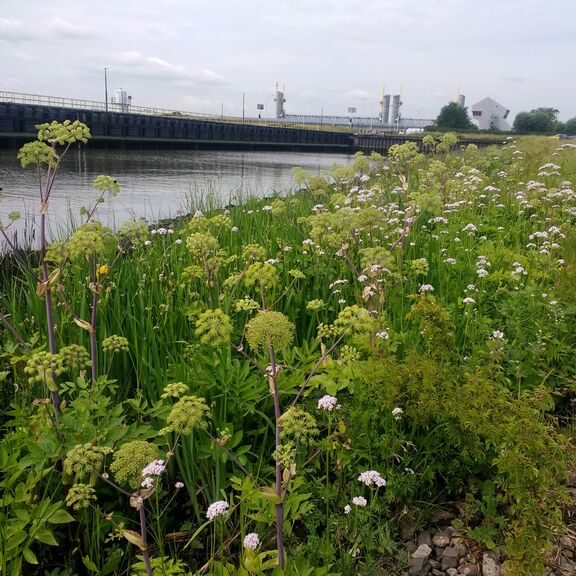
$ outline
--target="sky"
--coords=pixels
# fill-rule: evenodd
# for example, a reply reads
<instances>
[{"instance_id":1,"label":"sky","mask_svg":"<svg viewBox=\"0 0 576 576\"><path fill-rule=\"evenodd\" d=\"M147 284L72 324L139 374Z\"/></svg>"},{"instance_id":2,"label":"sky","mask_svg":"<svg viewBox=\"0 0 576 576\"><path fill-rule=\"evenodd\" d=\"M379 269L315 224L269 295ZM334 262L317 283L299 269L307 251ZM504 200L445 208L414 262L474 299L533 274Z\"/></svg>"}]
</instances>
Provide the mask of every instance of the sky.
<instances>
[{"instance_id":1,"label":"sky","mask_svg":"<svg viewBox=\"0 0 576 576\"><path fill-rule=\"evenodd\" d=\"M104 67L107 71L109 97L118 88L126 89L135 105L213 114L242 115L243 99L246 116L257 116L257 104L265 105L265 116L274 116L274 82L285 85L286 113L346 115L349 107L356 107L358 116L377 116L383 84L387 94L402 94L404 118L436 118L441 107L461 93L466 96L466 107L488 96L510 109L512 118L519 112L541 107L557 108L563 121L576 115L576 0L192 0L0 0L0 90L104 101Z\"/></svg>"}]
</instances>

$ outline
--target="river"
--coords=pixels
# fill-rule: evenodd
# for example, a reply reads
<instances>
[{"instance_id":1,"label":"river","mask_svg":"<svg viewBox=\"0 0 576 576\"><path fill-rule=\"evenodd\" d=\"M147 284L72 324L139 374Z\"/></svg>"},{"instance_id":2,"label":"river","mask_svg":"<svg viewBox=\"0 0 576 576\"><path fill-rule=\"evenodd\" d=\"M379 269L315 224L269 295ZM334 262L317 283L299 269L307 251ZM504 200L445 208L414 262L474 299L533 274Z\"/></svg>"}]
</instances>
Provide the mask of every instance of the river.
<instances>
[{"instance_id":1,"label":"river","mask_svg":"<svg viewBox=\"0 0 576 576\"><path fill-rule=\"evenodd\" d=\"M54 239L68 234L74 222L79 223L79 208L91 206L99 193L91 187L95 177L103 173L117 178L121 186L121 193L112 199L108 197L98 209L97 218L109 227L116 228L128 219L143 218L151 223L204 207L208 203L222 206L249 196L265 196L289 191L294 185L292 168L298 165L316 174L336 163L349 165L352 157L347 155L318 153L209 151L147 151L73 149L69 151L59 170L49 202L50 237ZM21 169L16 157L17 150L0 150L0 222L6 225L10 211L20 211L21 219L10 230L21 246L36 246L39 205L39 186L37 174L34 168Z\"/></svg>"}]
</instances>

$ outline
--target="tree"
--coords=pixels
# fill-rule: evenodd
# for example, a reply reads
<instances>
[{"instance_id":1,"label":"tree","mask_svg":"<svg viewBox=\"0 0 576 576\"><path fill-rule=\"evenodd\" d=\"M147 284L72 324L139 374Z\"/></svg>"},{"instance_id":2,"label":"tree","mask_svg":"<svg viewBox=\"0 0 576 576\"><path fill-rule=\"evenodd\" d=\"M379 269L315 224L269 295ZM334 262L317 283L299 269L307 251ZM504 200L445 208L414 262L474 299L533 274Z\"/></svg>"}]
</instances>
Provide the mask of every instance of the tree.
<instances>
[{"instance_id":1,"label":"tree","mask_svg":"<svg viewBox=\"0 0 576 576\"><path fill-rule=\"evenodd\" d=\"M456 103L451 102L444 106L443 106L436 120L436 126L441 129L454 130L476 130L477 128L471 121L468 115L467 108L463 107Z\"/></svg>"},{"instance_id":2,"label":"tree","mask_svg":"<svg viewBox=\"0 0 576 576\"><path fill-rule=\"evenodd\" d=\"M513 126L515 131L522 133L550 133L559 131L562 126L557 120L558 110L553 108L540 107L529 112L520 112L515 118Z\"/></svg>"},{"instance_id":3,"label":"tree","mask_svg":"<svg viewBox=\"0 0 576 576\"><path fill-rule=\"evenodd\" d=\"M576 134L576 117L573 117L565 122L564 127L564 133L572 135Z\"/></svg>"}]
</instances>

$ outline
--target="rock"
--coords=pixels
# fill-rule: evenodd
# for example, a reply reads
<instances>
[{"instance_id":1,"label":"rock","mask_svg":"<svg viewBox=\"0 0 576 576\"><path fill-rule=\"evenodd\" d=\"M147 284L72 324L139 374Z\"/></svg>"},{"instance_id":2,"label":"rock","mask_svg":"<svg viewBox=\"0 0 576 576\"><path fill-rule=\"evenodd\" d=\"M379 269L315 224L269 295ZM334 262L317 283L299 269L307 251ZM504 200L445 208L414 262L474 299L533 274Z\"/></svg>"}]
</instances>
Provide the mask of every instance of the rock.
<instances>
[{"instance_id":1,"label":"rock","mask_svg":"<svg viewBox=\"0 0 576 576\"><path fill-rule=\"evenodd\" d=\"M447 525L451 523L457 516L455 513L448 511L440 511L433 517L433 522L439 525Z\"/></svg>"},{"instance_id":2,"label":"rock","mask_svg":"<svg viewBox=\"0 0 576 576\"><path fill-rule=\"evenodd\" d=\"M575 550L575 543L573 539L566 535L565 535L560 539L560 543L562 547L567 548L571 550Z\"/></svg>"},{"instance_id":3,"label":"rock","mask_svg":"<svg viewBox=\"0 0 576 576\"><path fill-rule=\"evenodd\" d=\"M480 576L480 568L478 564L466 563L458 567L458 572L464 576Z\"/></svg>"},{"instance_id":4,"label":"rock","mask_svg":"<svg viewBox=\"0 0 576 576\"><path fill-rule=\"evenodd\" d=\"M421 544L411 556L410 565L408 569L409 576L424 576L428 574L430 567L428 560L432 552L431 547L426 544Z\"/></svg>"},{"instance_id":5,"label":"rock","mask_svg":"<svg viewBox=\"0 0 576 576\"><path fill-rule=\"evenodd\" d=\"M427 559L423 557L411 558L410 565L408 571L409 576L425 576L429 573L430 569L430 565Z\"/></svg>"},{"instance_id":6,"label":"rock","mask_svg":"<svg viewBox=\"0 0 576 576\"><path fill-rule=\"evenodd\" d=\"M449 576L458 576L458 570L455 568L449 568L446 570L446 574Z\"/></svg>"},{"instance_id":7,"label":"rock","mask_svg":"<svg viewBox=\"0 0 576 576\"><path fill-rule=\"evenodd\" d=\"M499 576L500 572L500 568L499 564L491 553L484 553L482 563L482 572L483 576Z\"/></svg>"},{"instance_id":8,"label":"rock","mask_svg":"<svg viewBox=\"0 0 576 576\"><path fill-rule=\"evenodd\" d=\"M428 559L432 553L432 549L429 545L425 544L421 544L411 556L413 557L411 558L423 558Z\"/></svg>"},{"instance_id":9,"label":"rock","mask_svg":"<svg viewBox=\"0 0 576 576\"><path fill-rule=\"evenodd\" d=\"M432 572L431 572L433 576L445 576L445 573L440 570L436 569L432 569Z\"/></svg>"},{"instance_id":10,"label":"rock","mask_svg":"<svg viewBox=\"0 0 576 576\"><path fill-rule=\"evenodd\" d=\"M433 536L432 541L433 545L440 548L445 548L450 542L450 537L447 532L443 531L439 531Z\"/></svg>"},{"instance_id":11,"label":"rock","mask_svg":"<svg viewBox=\"0 0 576 576\"><path fill-rule=\"evenodd\" d=\"M429 562L432 569L439 569L441 568L441 564L439 561L431 559L429 559Z\"/></svg>"},{"instance_id":12,"label":"rock","mask_svg":"<svg viewBox=\"0 0 576 576\"><path fill-rule=\"evenodd\" d=\"M455 554L454 549L450 548L446 548L443 553L441 563L442 561L442 570L446 571L449 568L458 568L458 563L459 557Z\"/></svg>"},{"instance_id":13,"label":"rock","mask_svg":"<svg viewBox=\"0 0 576 576\"><path fill-rule=\"evenodd\" d=\"M424 544L431 547L432 545L432 534L430 529L428 529L421 533L418 538L418 544L419 546Z\"/></svg>"}]
</instances>

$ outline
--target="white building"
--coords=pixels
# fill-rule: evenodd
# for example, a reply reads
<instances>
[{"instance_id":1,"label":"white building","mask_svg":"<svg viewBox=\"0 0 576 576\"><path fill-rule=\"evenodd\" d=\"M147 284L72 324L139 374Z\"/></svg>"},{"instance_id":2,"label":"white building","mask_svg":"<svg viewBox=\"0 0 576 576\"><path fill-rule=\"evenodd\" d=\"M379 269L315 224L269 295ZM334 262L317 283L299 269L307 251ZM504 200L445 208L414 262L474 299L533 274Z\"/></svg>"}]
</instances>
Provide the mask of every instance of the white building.
<instances>
[{"instance_id":1,"label":"white building","mask_svg":"<svg viewBox=\"0 0 576 576\"><path fill-rule=\"evenodd\" d=\"M129 112L132 100L132 96L128 95L126 90L120 89L115 90L115 95L111 99L112 104L115 104L114 109L121 112Z\"/></svg>"},{"instance_id":2,"label":"white building","mask_svg":"<svg viewBox=\"0 0 576 576\"><path fill-rule=\"evenodd\" d=\"M478 126L479 130L489 130L512 131L512 126L506 120L510 111L500 104L488 97L471 106L472 119Z\"/></svg>"}]
</instances>

